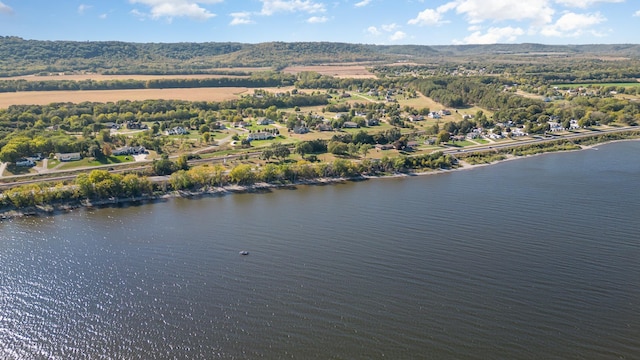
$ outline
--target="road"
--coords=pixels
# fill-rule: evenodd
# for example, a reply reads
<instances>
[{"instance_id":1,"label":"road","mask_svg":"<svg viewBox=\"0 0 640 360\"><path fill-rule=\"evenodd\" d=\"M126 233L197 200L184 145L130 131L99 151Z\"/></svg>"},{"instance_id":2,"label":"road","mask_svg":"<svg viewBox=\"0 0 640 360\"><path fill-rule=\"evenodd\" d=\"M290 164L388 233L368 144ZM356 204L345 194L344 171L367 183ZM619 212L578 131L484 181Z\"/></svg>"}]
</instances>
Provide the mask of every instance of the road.
<instances>
[{"instance_id":1,"label":"road","mask_svg":"<svg viewBox=\"0 0 640 360\"><path fill-rule=\"evenodd\" d=\"M489 144L471 147L464 149L451 149L443 150L443 153L448 154L465 153L478 152L510 148L526 145L564 140L567 139L567 140L608 134L625 132L635 130L640 130L640 128L628 126L629 127L625 127L602 130L596 130L586 133L573 133L566 135L532 139L504 143L496 142Z\"/></svg>"}]
</instances>

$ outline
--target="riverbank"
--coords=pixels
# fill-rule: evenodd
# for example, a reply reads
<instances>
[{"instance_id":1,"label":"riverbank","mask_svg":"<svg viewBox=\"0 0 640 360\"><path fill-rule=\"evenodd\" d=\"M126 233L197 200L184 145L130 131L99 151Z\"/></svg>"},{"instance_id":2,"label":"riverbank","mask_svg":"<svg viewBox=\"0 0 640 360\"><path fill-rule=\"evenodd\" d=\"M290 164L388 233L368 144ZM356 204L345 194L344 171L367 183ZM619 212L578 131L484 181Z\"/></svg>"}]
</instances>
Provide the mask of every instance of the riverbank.
<instances>
[{"instance_id":1,"label":"riverbank","mask_svg":"<svg viewBox=\"0 0 640 360\"><path fill-rule=\"evenodd\" d=\"M260 193L282 188L293 188L297 186L314 185L327 185L348 182L363 181L376 179L395 178L444 174L459 171L465 171L493 165L504 162L552 153L578 151L595 149L599 146L617 142L640 141L640 139L627 139L611 140L600 143L581 145L579 149L541 152L536 154L519 156L506 154L504 159L487 163L475 164L459 161L457 168L432 170L419 172L394 173L379 175L362 175L354 177L327 177L308 180L304 180L288 183L274 183L260 182L248 185L239 185L235 184L213 187L207 187L197 190L189 191L181 190L145 196L96 200L79 200L48 204L18 209L12 208L0 209L0 220L4 220L27 216L47 216L60 214L83 208L87 209L105 207L133 206L144 204L166 201L172 198L200 198L210 196L224 196L239 193Z\"/></svg>"}]
</instances>

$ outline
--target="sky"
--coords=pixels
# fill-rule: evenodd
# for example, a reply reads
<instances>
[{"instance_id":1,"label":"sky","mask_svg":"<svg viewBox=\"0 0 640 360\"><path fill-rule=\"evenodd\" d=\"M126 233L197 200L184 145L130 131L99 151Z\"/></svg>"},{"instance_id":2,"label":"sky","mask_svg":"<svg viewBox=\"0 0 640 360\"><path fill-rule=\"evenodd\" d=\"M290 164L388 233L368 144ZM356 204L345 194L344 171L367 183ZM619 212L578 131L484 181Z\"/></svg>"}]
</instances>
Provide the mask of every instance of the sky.
<instances>
[{"instance_id":1,"label":"sky","mask_svg":"<svg viewBox=\"0 0 640 360\"><path fill-rule=\"evenodd\" d=\"M601 44L638 43L640 39L640 1L636 0L67 0L63 1L43 0L0 0L0 36L17 36L27 39L48 40L101 41L110 40L134 42L238 42L242 43L320 41L391 45L398 44L440 45L508 43L574 44Z\"/></svg>"}]
</instances>

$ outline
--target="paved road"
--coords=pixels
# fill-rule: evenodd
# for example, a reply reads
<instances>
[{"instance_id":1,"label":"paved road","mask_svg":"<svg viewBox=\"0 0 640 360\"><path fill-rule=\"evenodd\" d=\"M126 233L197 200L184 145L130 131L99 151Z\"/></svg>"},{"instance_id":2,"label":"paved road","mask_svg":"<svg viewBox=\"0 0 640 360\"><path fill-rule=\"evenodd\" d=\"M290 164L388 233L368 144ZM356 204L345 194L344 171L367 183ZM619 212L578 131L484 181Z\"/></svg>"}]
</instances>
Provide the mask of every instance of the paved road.
<instances>
[{"instance_id":1,"label":"paved road","mask_svg":"<svg viewBox=\"0 0 640 360\"><path fill-rule=\"evenodd\" d=\"M443 153L448 154L478 152L486 151L509 148L525 145L557 141L567 139L573 139L594 136L616 133L624 132L632 130L640 130L640 127L623 127L619 128L616 128L604 130L596 130L588 132L573 133L560 136L555 136L517 141L516 142L496 143L489 144L462 149L451 149L443 150Z\"/></svg>"}]
</instances>

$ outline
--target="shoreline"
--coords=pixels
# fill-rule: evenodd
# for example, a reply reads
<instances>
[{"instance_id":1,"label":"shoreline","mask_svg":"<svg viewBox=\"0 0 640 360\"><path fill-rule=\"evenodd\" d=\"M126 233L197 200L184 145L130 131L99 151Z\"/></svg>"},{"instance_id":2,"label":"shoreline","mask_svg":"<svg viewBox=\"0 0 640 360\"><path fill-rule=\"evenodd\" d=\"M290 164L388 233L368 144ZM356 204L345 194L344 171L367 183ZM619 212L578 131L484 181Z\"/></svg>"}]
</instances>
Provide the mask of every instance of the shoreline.
<instances>
[{"instance_id":1,"label":"shoreline","mask_svg":"<svg viewBox=\"0 0 640 360\"><path fill-rule=\"evenodd\" d=\"M89 209L122 206L133 206L137 204L156 203L175 198L196 198L232 195L238 193L257 193L289 187L327 185L342 183L382 179L393 179L409 177L435 175L461 171L467 171L511 161L555 153L566 153L578 151L591 150L599 146L614 143L623 142L640 141L640 139L619 139L588 145L579 145L581 149L543 152L537 154L520 156L512 155L506 155L505 159L483 164L470 164L463 161L459 162L460 166L452 169L443 169L420 172L396 173L385 175L362 175L357 177L347 178L342 177L336 178L319 178L311 180L306 180L283 184L261 182L250 185L229 185L204 189L195 191L173 191L163 194L154 195L131 198L116 198L96 201L82 200L57 204L48 204L29 208L0 211L0 221L29 216L48 216L66 213L79 209Z\"/></svg>"}]
</instances>

